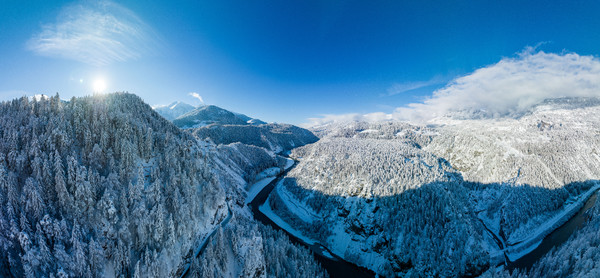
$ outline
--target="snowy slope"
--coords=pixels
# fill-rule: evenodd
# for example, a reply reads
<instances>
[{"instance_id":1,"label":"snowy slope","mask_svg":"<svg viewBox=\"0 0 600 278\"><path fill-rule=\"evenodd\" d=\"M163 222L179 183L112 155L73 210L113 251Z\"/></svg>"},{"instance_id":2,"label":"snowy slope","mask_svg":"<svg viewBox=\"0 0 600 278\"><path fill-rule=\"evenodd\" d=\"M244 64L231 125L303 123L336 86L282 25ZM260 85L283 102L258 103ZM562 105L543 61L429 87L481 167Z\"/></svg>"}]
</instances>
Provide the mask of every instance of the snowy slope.
<instances>
[{"instance_id":1,"label":"snowy slope","mask_svg":"<svg viewBox=\"0 0 600 278\"><path fill-rule=\"evenodd\" d=\"M176 277L188 269L188 273L203 273L206 265L219 265L225 261L228 271L223 272L232 277L243 276L261 277L282 275L303 267L302 277L323 277L327 276L306 248L292 244L286 236L257 223L244 203L247 182L271 167L285 168L289 161L261 148L239 144L217 146L209 142L199 141L160 116L135 95L118 93L71 99L67 102L54 97L34 99L22 98L0 104L0 243L0 277ZM231 243L227 249L223 242Z\"/></svg>"},{"instance_id":2,"label":"snowy slope","mask_svg":"<svg viewBox=\"0 0 600 278\"><path fill-rule=\"evenodd\" d=\"M181 128L192 128L201 127L213 124L226 124L243 125L247 124L247 120L229 111L213 105L207 105L199 107L180 116L176 118L173 122L175 125Z\"/></svg>"},{"instance_id":3,"label":"snowy slope","mask_svg":"<svg viewBox=\"0 0 600 278\"><path fill-rule=\"evenodd\" d=\"M201 127L192 130L192 134L201 140L208 139L217 144L227 144L237 142L260 147L267 149L275 153L281 153L297 147L316 142L318 138L308 130L291 125L285 124L245 125L222 125L214 124L209 126Z\"/></svg>"},{"instance_id":4,"label":"snowy slope","mask_svg":"<svg viewBox=\"0 0 600 278\"><path fill-rule=\"evenodd\" d=\"M269 200L272 211L305 236L316 240L347 260L372 269L385 277L393 273L450 276L478 274L497 262L504 252L512 259L519 257L576 210L600 177L600 110L595 99L560 99L544 101L527 114L512 118L446 117L436 119L426 126L392 122L372 123L337 123L318 127L314 132L322 138L319 142L293 150L292 155L301 161L288 175L285 182L280 183ZM504 245L496 243L495 235L510 247L504 251Z\"/></svg>"},{"instance_id":5,"label":"snowy slope","mask_svg":"<svg viewBox=\"0 0 600 278\"><path fill-rule=\"evenodd\" d=\"M73 98L67 102L59 101L58 96L29 101L26 97L15 101L18 107L7 102L0 104L0 121L4 138L0 141L0 180L10 176L10 184L3 184L0 195L3 200L0 210L1 231L0 244L4 248L0 255L1 270L0 276L23 276L60 274L73 277L96 276L116 276L135 273L142 276L168 276L174 274L186 253L191 249L196 239L210 229L213 221L224 213L225 195L222 186L213 180L212 163L192 136L178 129L157 114L137 96L129 94L112 94ZM207 199L202 204L197 199ZM13 140L18 140L19 144L12 144ZM5 201L4 196L12 196Z\"/></svg>"},{"instance_id":6,"label":"snowy slope","mask_svg":"<svg viewBox=\"0 0 600 278\"><path fill-rule=\"evenodd\" d=\"M187 113L197 108L193 106L182 102L177 101L167 105L163 105L153 106L153 109L166 119L170 121L172 121L178 117Z\"/></svg>"}]
</instances>

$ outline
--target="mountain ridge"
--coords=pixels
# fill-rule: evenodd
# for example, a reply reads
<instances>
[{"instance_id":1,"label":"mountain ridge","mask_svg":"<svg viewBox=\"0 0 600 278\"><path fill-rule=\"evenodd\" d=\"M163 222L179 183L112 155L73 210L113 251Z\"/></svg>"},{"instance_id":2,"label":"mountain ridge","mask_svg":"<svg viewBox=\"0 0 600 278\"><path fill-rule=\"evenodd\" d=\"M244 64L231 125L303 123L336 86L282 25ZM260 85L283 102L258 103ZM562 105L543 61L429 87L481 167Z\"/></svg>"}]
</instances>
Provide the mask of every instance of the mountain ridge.
<instances>
[{"instance_id":1,"label":"mountain ridge","mask_svg":"<svg viewBox=\"0 0 600 278\"><path fill-rule=\"evenodd\" d=\"M168 105L163 105L153 106L152 108L162 116L167 119L171 121L184 114L197 108L189 104L178 101L175 101Z\"/></svg>"}]
</instances>

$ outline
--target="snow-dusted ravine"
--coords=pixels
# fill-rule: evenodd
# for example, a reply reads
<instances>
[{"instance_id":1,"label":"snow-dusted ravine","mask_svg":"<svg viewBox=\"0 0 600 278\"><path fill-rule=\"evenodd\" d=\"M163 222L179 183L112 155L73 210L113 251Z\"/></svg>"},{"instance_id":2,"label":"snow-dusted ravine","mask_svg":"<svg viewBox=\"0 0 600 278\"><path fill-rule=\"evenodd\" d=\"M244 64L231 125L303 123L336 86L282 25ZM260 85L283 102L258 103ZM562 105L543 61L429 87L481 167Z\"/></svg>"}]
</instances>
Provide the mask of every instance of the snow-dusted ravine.
<instances>
[{"instance_id":1,"label":"snow-dusted ravine","mask_svg":"<svg viewBox=\"0 0 600 278\"><path fill-rule=\"evenodd\" d=\"M337 256L317 241L304 236L298 231L281 219L274 213L269 213L270 208L266 202L271 192L287 173L287 172L295 167L297 162L291 164L287 164L284 171L278 175L267 184L264 184L264 179L250 186L250 190L254 196L250 201L247 198L246 202L250 205L254 218L264 224L285 232L289 236L291 241L297 243L304 245L312 251L315 257L327 271L331 277L373 277L376 275L369 270L346 261L342 258ZM258 190L260 191L256 194L254 192Z\"/></svg>"}]
</instances>

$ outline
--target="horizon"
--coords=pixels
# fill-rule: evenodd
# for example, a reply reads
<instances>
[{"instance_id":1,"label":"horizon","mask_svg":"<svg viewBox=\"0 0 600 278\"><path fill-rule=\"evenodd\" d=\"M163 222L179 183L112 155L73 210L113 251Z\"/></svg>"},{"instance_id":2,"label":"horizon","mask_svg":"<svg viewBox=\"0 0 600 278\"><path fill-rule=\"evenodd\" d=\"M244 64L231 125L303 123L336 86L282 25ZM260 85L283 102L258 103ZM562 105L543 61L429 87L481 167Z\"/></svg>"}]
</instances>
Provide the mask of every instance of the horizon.
<instances>
[{"instance_id":1,"label":"horizon","mask_svg":"<svg viewBox=\"0 0 600 278\"><path fill-rule=\"evenodd\" d=\"M145 2L37 1L31 4L12 1L5 4L0 14L3 61L0 66L0 101L27 95L60 93L61 98L90 95L96 92L131 92L153 107L179 101L196 106L201 104L214 105L269 122L282 122L303 125L351 119L371 120L394 119L425 121L451 111L474 109L490 110L496 114L516 113L545 98L577 96L595 96L600 90L600 64L597 51L600 21L594 13L600 7L600 3L579 4L536 2L523 4L519 2L493 3L441 2L426 4L353 2L349 3L319 2L253 3L179 3L175 5L158 1Z\"/></svg>"}]
</instances>

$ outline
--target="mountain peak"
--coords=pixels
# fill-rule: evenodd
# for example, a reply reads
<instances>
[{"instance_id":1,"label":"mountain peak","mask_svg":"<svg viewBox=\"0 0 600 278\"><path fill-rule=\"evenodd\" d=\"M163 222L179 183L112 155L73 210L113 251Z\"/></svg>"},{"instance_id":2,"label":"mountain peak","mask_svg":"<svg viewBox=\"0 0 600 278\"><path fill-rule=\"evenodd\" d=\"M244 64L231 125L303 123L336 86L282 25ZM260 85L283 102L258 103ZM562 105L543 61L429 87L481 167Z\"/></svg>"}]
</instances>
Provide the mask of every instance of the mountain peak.
<instances>
[{"instance_id":1,"label":"mountain peak","mask_svg":"<svg viewBox=\"0 0 600 278\"><path fill-rule=\"evenodd\" d=\"M173 121L174 124L181 128L193 128L205 126L212 124L222 124L245 125L247 124L247 121L239 117L235 114L229 111L214 105L204 105L206 106L199 107L180 116Z\"/></svg>"},{"instance_id":2,"label":"mountain peak","mask_svg":"<svg viewBox=\"0 0 600 278\"><path fill-rule=\"evenodd\" d=\"M196 107L186 103L179 101L175 101L167 105L161 105L153 106L153 109L157 112L162 116L168 120L171 121L184 114L195 109Z\"/></svg>"},{"instance_id":3,"label":"mountain peak","mask_svg":"<svg viewBox=\"0 0 600 278\"><path fill-rule=\"evenodd\" d=\"M249 117L243 114L232 112L214 105L206 105L197 108L182 115L173 121L174 124L181 128L194 128L201 127L213 124L232 125L255 125L266 124L263 121Z\"/></svg>"}]
</instances>

